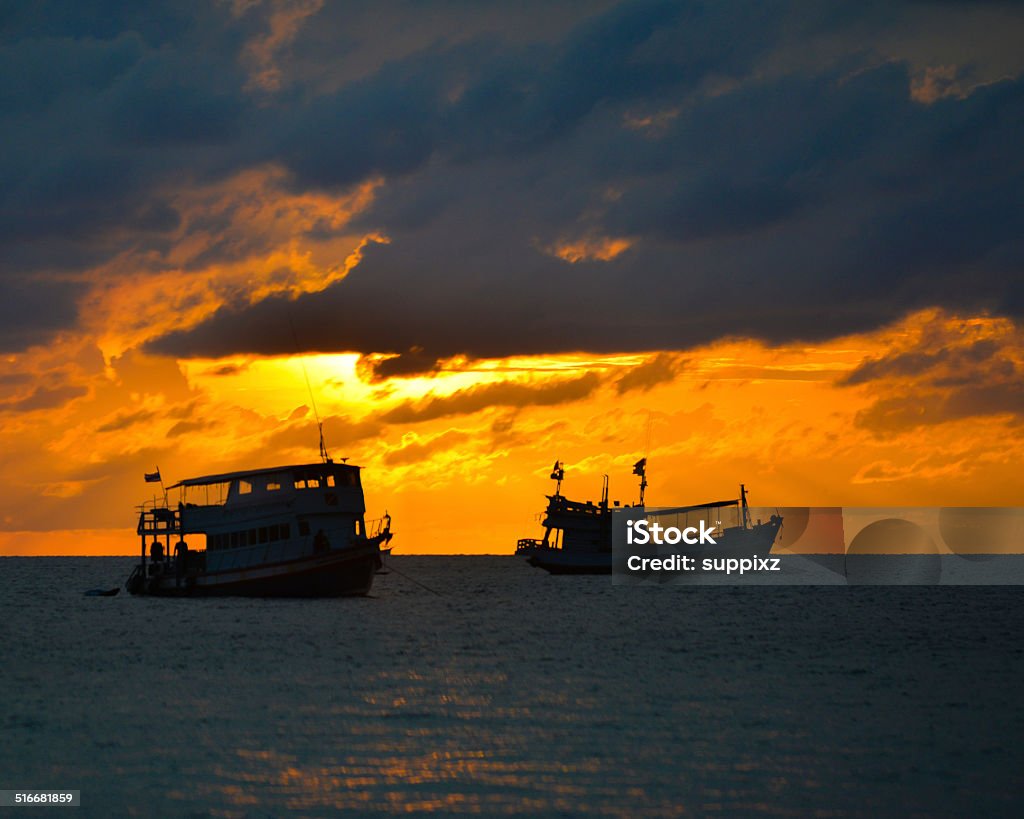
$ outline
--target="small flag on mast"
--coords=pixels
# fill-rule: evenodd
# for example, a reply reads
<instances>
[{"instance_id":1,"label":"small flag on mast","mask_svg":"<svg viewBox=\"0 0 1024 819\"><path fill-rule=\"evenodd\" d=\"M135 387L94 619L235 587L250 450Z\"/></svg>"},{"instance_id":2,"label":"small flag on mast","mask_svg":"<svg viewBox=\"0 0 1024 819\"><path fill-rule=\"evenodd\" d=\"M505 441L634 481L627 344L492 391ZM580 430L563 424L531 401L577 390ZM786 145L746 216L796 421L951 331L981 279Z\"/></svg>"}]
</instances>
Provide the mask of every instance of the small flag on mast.
<instances>
[{"instance_id":1,"label":"small flag on mast","mask_svg":"<svg viewBox=\"0 0 1024 819\"><path fill-rule=\"evenodd\" d=\"M159 468L153 473L144 473L145 482L163 482L160 474Z\"/></svg>"},{"instance_id":2,"label":"small flag on mast","mask_svg":"<svg viewBox=\"0 0 1024 819\"><path fill-rule=\"evenodd\" d=\"M556 460L551 474L550 479L560 481L564 479L564 469L559 461Z\"/></svg>"},{"instance_id":3,"label":"small flag on mast","mask_svg":"<svg viewBox=\"0 0 1024 819\"><path fill-rule=\"evenodd\" d=\"M633 470L633 474L643 477L645 474L646 462L646 458L643 458L634 464Z\"/></svg>"}]
</instances>

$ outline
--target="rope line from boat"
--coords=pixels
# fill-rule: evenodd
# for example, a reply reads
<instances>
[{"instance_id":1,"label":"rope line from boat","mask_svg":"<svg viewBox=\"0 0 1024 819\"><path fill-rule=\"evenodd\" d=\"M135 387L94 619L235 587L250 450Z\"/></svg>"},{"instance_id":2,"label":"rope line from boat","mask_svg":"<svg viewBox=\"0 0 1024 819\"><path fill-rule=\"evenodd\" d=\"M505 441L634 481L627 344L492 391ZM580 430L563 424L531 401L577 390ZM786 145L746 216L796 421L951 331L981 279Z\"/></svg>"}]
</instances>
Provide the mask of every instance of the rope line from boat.
<instances>
[{"instance_id":1,"label":"rope line from boat","mask_svg":"<svg viewBox=\"0 0 1024 819\"><path fill-rule=\"evenodd\" d=\"M440 597L446 596L422 582L396 568L390 560L387 565L388 572L394 572L426 590Z\"/></svg>"}]
</instances>

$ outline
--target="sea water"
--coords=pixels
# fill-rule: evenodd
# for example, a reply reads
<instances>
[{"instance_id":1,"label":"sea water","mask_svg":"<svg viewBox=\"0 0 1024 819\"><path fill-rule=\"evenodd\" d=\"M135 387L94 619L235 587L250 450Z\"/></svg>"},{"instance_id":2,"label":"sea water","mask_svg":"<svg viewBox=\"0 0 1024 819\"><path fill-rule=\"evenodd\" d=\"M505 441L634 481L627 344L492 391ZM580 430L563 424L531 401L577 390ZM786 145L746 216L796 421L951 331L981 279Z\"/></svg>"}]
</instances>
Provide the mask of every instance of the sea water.
<instances>
[{"instance_id":1,"label":"sea water","mask_svg":"<svg viewBox=\"0 0 1024 819\"><path fill-rule=\"evenodd\" d=\"M82 808L51 808L81 816L262 816L406 813L661 816L704 814L862 816L1010 814L1020 810L1024 764L1024 710L1019 699L1024 672L1024 610L1021 587L893 586L703 587L614 587L609 577L552 577L515 558L394 556L392 573L377 577L371 598L303 600L84 597L83 590L122 584L134 562L127 558L0 558L0 789L80 789Z\"/></svg>"}]
</instances>

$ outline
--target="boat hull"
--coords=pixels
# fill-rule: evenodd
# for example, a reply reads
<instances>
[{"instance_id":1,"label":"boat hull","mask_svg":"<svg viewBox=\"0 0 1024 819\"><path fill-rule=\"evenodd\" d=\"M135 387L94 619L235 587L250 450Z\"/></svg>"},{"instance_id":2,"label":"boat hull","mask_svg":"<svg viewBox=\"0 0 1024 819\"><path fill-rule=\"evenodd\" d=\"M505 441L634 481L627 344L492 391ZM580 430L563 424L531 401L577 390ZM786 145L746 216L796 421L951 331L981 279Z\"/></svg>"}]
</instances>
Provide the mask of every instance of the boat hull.
<instances>
[{"instance_id":1,"label":"boat hull","mask_svg":"<svg viewBox=\"0 0 1024 819\"><path fill-rule=\"evenodd\" d=\"M180 575L173 570L146 577L134 575L126 586L132 594L160 596L241 596L264 597L334 597L367 595L371 589L374 575L380 563L379 550L375 543L366 546L313 555L274 564L267 564L216 572L202 572Z\"/></svg>"},{"instance_id":2,"label":"boat hull","mask_svg":"<svg viewBox=\"0 0 1024 819\"><path fill-rule=\"evenodd\" d=\"M664 555L675 552L700 560L707 558L749 558L754 555L766 556L770 553L781 527L781 518L776 521L755 525L747 529L735 528L729 529L719 536L716 544L676 547L664 551ZM603 575L613 574L613 555L612 551L550 549L541 545L533 548L528 557L529 565L544 569L552 574ZM649 545L635 549L637 555L654 557L662 556L662 547ZM619 560L627 559L624 554Z\"/></svg>"},{"instance_id":3,"label":"boat hull","mask_svg":"<svg viewBox=\"0 0 1024 819\"><path fill-rule=\"evenodd\" d=\"M538 547L530 555L528 561L530 565L543 569L552 574L565 575L610 575L612 571L612 554L608 552L577 552Z\"/></svg>"}]
</instances>

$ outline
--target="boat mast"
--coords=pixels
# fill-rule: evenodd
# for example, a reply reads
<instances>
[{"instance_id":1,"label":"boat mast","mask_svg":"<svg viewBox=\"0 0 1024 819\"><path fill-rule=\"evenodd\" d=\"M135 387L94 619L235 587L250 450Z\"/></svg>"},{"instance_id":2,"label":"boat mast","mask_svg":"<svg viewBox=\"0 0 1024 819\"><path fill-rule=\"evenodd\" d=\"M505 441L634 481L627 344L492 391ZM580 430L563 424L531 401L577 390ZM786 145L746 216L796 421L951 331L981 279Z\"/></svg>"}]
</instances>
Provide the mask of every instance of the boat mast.
<instances>
[{"instance_id":1,"label":"boat mast","mask_svg":"<svg viewBox=\"0 0 1024 819\"><path fill-rule=\"evenodd\" d=\"M323 431L323 426L322 422L318 420L319 440L319 451L321 459L325 463L330 463L333 461L329 456L325 445Z\"/></svg>"},{"instance_id":2,"label":"boat mast","mask_svg":"<svg viewBox=\"0 0 1024 819\"><path fill-rule=\"evenodd\" d=\"M325 444L323 430L323 423L320 417L306 366L303 360L299 358L300 364L309 395L316 422L317 422L319 437L319 454L324 464L333 462L327 451ZM297 355L301 354L294 326L289 316L289 323Z\"/></svg>"},{"instance_id":3,"label":"boat mast","mask_svg":"<svg viewBox=\"0 0 1024 819\"><path fill-rule=\"evenodd\" d=\"M743 529L749 529L749 512L746 495L745 485L741 483L740 487L741 489L741 504L742 526Z\"/></svg>"},{"instance_id":4,"label":"boat mast","mask_svg":"<svg viewBox=\"0 0 1024 819\"><path fill-rule=\"evenodd\" d=\"M603 482L601 502L601 507L604 511L608 509L609 491L609 477L606 473L603 477Z\"/></svg>"},{"instance_id":5,"label":"boat mast","mask_svg":"<svg viewBox=\"0 0 1024 819\"><path fill-rule=\"evenodd\" d=\"M551 479L556 481L556 490L555 495L556 497L560 495L560 489L561 483L564 478L564 467L563 462L556 460L550 477Z\"/></svg>"},{"instance_id":6,"label":"boat mast","mask_svg":"<svg viewBox=\"0 0 1024 819\"><path fill-rule=\"evenodd\" d=\"M646 466L647 458L645 457L634 464L633 470L633 474L640 476L641 480L640 485L639 506L644 507L644 499L645 491L648 485L646 477Z\"/></svg>"}]
</instances>

